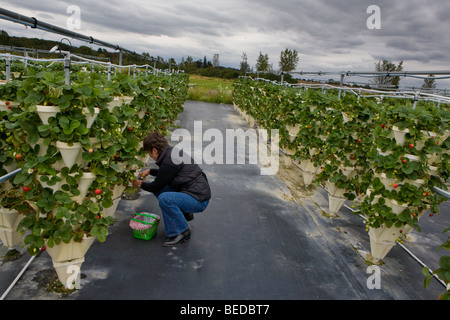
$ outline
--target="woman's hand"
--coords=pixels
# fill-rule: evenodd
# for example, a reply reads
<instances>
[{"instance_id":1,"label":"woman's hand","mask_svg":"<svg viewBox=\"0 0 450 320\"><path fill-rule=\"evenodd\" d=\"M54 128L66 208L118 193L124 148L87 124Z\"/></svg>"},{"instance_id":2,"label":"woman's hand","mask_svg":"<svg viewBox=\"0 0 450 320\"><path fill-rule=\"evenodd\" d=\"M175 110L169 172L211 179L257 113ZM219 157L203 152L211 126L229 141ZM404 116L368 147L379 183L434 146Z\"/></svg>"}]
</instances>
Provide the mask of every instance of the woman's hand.
<instances>
[{"instance_id":1,"label":"woman's hand","mask_svg":"<svg viewBox=\"0 0 450 320\"><path fill-rule=\"evenodd\" d=\"M139 177L145 178L146 176L150 174L150 169L147 169L139 173Z\"/></svg>"},{"instance_id":2,"label":"woman's hand","mask_svg":"<svg viewBox=\"0 0 450 320\"><path fill-rule=\"evenodd\" d=\"M140 188L143 181L144 180L138 179L136 180L134 180L132 184L133 184L134 187L139 188Z\"/></svg>"}]
</instances>

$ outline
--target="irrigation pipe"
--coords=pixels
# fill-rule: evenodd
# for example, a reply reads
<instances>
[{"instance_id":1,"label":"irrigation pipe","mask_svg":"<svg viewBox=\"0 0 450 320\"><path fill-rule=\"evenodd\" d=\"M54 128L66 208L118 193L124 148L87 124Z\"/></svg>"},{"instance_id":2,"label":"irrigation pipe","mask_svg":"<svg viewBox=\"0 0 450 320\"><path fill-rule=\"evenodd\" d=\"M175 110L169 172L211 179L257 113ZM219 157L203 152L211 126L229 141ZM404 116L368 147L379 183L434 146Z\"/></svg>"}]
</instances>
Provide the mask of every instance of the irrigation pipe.
<instances>
[{"instance_id":1,"label":"irrigation pipe","mask_svg":"<svg viewBox=\"0 0 450 320\"><path fill-rule=\"evenodd\" d=\"M5 292L0 298L0 300L3 300L9 292L14 286L31 263L34 259L37 256L32 256L24 267ZM21 171L21 168L19 168L7 174L0 177L0 184L9 179L13 176Z\"/></svg>"},{"instance_id":2,"label":"irrigation pipe","mask_svg":"<svg viewBox=\"0 0 450 320\"><path fill-rule=\"evenodd\" d=\"M9 179L13 176L20 172L21 172L21 170L23 169L19 168L15 170L2 176L1 178L0 176L0 184Z\"/></svg>"},{"instance_id":3,"label":"irrigation pipe","mask_svg":"<svg viewBox=\"0 0 450 320\"><path fill-rule=\"evenodd\" d=\"M414 99L418 94L418 99L443 103L450 103L450 99L449 97L415 91L406 90L398 91L384 91L372 89L366 89L364 88L358 91L364 91L364 97L373 97L374 94L377 97L382 97L403 98ZM276 85L288 86L292 88L312 88L331 89L342 90L345 92L350 92L356 95L361 94L356 92L355 93L355 88L343 86L339 86L327 84L290 84L285 82L281 83L275 80L270 80L258 77L254 79L249 76L240 76L240 78L245 78L256 81L262 81ZM370 92L373 95L365 95Z\"/></svg>"},{"instance_id":4,"label":"irrigation pipe","mask_svg":"<svg viewBox=\"0 0 450 320\"><path fill-rule=\"evenodd\" d=\"M38 255L33 255L35 256L32 256L24 267L11 284L3 294L0 298L0 300L4 300L4 299L15 285L32 262L36 257Z\"/></svg>"},{"instance_id":5,"label":"irrigation pipe","mask_svg":"<svg viewBox=\"0 0 450 320\"><path fill-rule=\"evenodd\" d=\"M402 244L400 242L396 241L397 246L398 245L407 253L417 262L423 267L426 267L429 271L430 274L446 288L447 288L447 286L444 281L440 279L437 275L433 273L429 267L414 254ZM358 210L353 210L352 208L348 206L344 203L343 206L355 213ZM358 214L362 219L366 220L366 217L360 214ZM301 170L301 168L294 162L293 162L295 166ZM283 149L280 148L281 151L286 155L286 154ZM327 189L321 185L320 186L325 190Z\"/></svg>"}]
</instances>

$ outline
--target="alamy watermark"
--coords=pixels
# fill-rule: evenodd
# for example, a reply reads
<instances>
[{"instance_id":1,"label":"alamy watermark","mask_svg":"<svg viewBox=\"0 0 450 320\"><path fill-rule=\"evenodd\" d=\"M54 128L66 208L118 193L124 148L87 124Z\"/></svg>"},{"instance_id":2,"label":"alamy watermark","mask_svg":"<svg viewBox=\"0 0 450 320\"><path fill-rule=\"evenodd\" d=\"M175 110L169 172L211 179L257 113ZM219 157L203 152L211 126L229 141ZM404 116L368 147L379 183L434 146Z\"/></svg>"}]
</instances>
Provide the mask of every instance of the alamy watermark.
<instances>
[{"instance_id":1,"label":"alamy watermark","mask_svg":"<svg viewBox=\"0 0 450 320\"><path fill-rule=\"evenodd\" d=\"M371 274L367 279L366 284L368 289L381 289L381 268L375 265L372 265L367 268L366 272Z\"/></svg>"},{"instance_id":2,"label":"alamy watermark","mask_svg":"<svg viewBox=\"0 0 450 320\"><path fill-rule=\"evenodd\" d=\"M80 267L77 265L69 265L66 270L67 274L71 275L66 279L66 285L65 287L70 290L75 288L76 289L80 289Z\"/></svg>"},{"instance_id":3,"label":"alamy watermark","mask_svg":"<svg viewBox=\"0 0 450 320\"><path fill-rule=\"evenodd\" d=\"M278 172L279 166L279 134L278 129L272 129L270 139L269 139L267 129L249 129L245 131L242 129L226 129L224 134L221 130L214 128L207 129L203 133L203 126L202 121L194 121L194 136L186 129L175 129L171 136L171 142L178 142L174 147L172 153L172 160L176 163L187 163L206 164L210 165L215 164L260 164L260 175L274 175ZM203 146L204 141L208 143L204 148Z\"/></svg>"},{"instance_id":4,"label":"alamy watermark","mask_svg":"<svg viewBox=\"0 0 450 320\"><path fill-rule=\"evenodd\" d=\"M66 13L70 14L66 21L66 25L69 30L80 30L81 28L81 10L79 6L75 5L71 5L67 7Z\"/></svg>"},{"instance_id":5,"label":"alamy watermark","mask_svg":"<svg viewBox=\"0 0 450 320\"><path fill-rule=\"evenodd\" d=\"M371 14L367 20L366 22L367 28L371 30L376 29L381 29L381 10L379 6L375 5L371 5L367 8L366 12L367 14Z\"/></svg>"}]
</instances>

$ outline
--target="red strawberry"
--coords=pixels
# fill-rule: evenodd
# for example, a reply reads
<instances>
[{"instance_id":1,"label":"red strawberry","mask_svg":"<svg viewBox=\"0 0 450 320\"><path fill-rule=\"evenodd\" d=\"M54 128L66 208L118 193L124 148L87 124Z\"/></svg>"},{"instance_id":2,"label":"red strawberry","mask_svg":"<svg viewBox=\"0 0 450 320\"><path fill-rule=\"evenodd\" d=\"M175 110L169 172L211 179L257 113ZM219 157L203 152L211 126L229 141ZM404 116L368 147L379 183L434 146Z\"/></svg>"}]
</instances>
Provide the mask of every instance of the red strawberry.
<instances>
[{"instance_id":1,"label":"red strawberry","mask_svg":"<svg viewBox=\"0 0 450 320\"><path fill-rule=\"evenodd\" d=\"M96 195L100 195L102 192L102 190L100 189L95 189L95 193Z\"/></svg>"},{"instance_id":2,"label":"red strawberry","mask_svg":"<svg viewBox=\"0 0 450 320\"><path fill-rule=\"evenodd\" d=\"M411 150L414 146L411 142L408 147L409 147Z\"/></svg>"},{"instance_id":3,"label":"red strawberry","mask_svg":"<svg viewBox=\"0 0 450 320\"><path fill-rule=\"evenodd\" d=\"M30 187L24 186L22 188L24 192L30 191L32 189Z\"/></svg>"},{"instance_id":4,"label":"red strawberry","mask_svg":"<svg viewBox=\"0 0 450 320\"><path fill-rule=\"evenodd\" d=\"M394 183L393 186L394 189L398 187L398 184L396 183Z\"/></svg>"}]
</instances>

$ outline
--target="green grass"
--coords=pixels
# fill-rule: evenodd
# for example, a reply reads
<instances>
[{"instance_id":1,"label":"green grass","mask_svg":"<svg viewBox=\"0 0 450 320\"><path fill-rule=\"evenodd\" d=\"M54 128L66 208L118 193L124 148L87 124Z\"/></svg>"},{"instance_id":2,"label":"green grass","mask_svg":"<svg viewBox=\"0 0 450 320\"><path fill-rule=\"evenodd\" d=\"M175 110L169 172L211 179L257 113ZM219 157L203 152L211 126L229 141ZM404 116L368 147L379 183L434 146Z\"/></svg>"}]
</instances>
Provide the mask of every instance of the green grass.
<instances>
[{"instance_id":1,"label":"green grass","mask_svg":"<svg viewBox=\"0 0 450 320\"><path fill-rule=\"evenodd\" d=\"M188 95L187 99L190 100L200 101L214 103L232 104L232 85L234 80L201 76L197 75L190 75L189 77L191 86L188 91Z\"/></svg>"}]
</instances>

